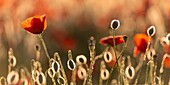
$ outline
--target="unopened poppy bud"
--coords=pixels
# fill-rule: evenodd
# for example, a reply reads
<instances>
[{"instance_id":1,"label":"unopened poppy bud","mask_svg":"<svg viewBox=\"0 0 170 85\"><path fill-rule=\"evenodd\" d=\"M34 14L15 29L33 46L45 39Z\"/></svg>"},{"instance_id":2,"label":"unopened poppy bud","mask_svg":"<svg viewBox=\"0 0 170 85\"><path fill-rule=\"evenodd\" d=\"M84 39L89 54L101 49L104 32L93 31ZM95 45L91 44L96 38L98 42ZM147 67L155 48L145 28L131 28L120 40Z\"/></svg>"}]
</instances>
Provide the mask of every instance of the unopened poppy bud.
<instances>
[{"instance_id":1,"label":"unopened poppy bud","mask_svg":"<svg viewBox=\"0 0 170 85\"><path fill-rule=\"evenodd\" d=\"M147 30L147 34L150 36L152 36L156 33L154 32L156 31L154 26L150 26Z\"/></svg>"},{"instance_id":2,"label":"unopened poppy bud","mask_svg":"<svg viewBox=\"0 0 170 85\"><path fill-rule=\"evenodd\" d=\"M119 28L120 24L119 20L114 20L116 19L112 20L111 24L111 28L115 30Z\"/></svg>"},{"instance_id":3,"label":"unopened poppy bud","mask_svg":"<svg viewBox=\"0 0 170 85\"><path fill-rule=\"evenodd\" d=\"M18 83L19 79L19 74L15 71L10 71L12 72L8 73L7 77L7 81L9 85L16 85Z\"/></svg>"},{"instance_id":4,"label":"unopened poppy bud","mask_svg":"<svg viewBox=\"0 0 170 85\"><path fill-rule=\"evenodd\" d=\"M131 66L127 66L126 70L125 68L125 73L127 77L127 78L132 79L133 79L133 78L135 75L135 71L133 67Z\"/></svg>"},{"instance_id":5,"label":"unopened poppy bud","mask_svg":"<svg viewBox=\"0 0 170 85\"><path fill-rule=\"evenodd\" d=\"M35 44L35 49L36 51L40 51L40 45L38 43L36 46Z\"/></svg>"},{"instance_id":6,"label":"unopened poppy bud","mask_svg":"<svg viewBox=\"0 0 170 85\"><path fill-rule=\"evenodd\" d=\"M127 41L127 36L125 36L123 37L125 44Z\"/></svg>"}]
</instances>

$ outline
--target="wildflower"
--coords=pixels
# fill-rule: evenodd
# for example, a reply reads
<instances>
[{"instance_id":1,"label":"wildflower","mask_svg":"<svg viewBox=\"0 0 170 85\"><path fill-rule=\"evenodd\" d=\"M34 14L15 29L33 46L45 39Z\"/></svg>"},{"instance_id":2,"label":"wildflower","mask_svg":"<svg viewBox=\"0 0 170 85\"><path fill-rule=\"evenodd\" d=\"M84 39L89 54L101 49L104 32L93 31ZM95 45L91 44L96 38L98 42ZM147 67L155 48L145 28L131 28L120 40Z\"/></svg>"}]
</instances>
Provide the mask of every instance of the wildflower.
<instances>
[{"instance_id":1,"label":"wildflower","mask_svg":"<svg viewBox=\"0 0 170 85\"><path fill-rule=\"evenodd\" d=\"M134 49L134 57L135 57L141 52L145 52L146 50L149 38L148 37L146 34L136 34L134 38L135 45L136 45Z\"/></svg>"},{"instance_id":2,"label":"wildflower","mask_svg":"<svg viewBox=\"0 0 170 85\"><path fill-rule=\"evenodd\" d=\"M113 37L113 36L107 36L109 37L105 37L101 39L99 43L105 45L109 45L114 46ZM122 44L124 41L124 37L127 35L117 35L119 36L114 36L115 42L115 45Z\"/></svg>"},{"instance_id":3,"label":"wildflower","mask_svg":"<svg viewBox=\"0 0 170 85\"><path fill-rule=\"evenodd\" d=\"M31 17L21 23L21 26L26 30L31 33L36 34L40 34L45 30L47 26L46 17L45 15L40 15L42 16L37 16Z\"/></svg>"},{"instance_id":4,"label":"wildflower","mask_svg":"<svg viewBox=\"0 0 170 85\"><path fill-rule=\"evenodd\" d=\"M166 57L164 61L164 67L166 68L170 68L170 58L168 57Z\"/></svg>"}]
</instances>

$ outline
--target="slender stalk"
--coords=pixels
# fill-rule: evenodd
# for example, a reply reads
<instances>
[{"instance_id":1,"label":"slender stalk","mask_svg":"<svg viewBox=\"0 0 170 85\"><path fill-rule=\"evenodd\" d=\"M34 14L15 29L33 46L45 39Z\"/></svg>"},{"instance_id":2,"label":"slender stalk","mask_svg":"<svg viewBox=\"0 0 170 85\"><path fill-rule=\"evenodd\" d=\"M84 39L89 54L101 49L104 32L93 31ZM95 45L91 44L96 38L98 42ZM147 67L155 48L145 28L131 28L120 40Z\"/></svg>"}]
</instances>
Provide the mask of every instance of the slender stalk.
<instances>
[{"instance_id":1,"label":"slender stalk","mask_svg":"<svg viewBox=\"0 0 170 85\"><path fill-rule=\"evenodd\" d=\"M46 55L49 60L50 60L50 57L45 43L44 39L43 39L41 34L38 35L38 36L42 44Z\"/></svg>"},{"instance_id":2,"label":"slender stalk","mask_svg":"<svg viewBox=\"0 0 170 85\"><path fill-rule=\"evenodd\" d=\"M64 69L64 68L61 61L60 57L58 53L55 53L54 56L56 56L59 63L61 67L61 71L66 83L64 84L68 85L67 77L65 72Z\"/></svg>"},{"instance_id":3,"label":"slender stalk","mask_svg":"<svg viewBox=\"0 0 170 85\"><path fill-rule=\"evenodd\" d=\"M114 71L115 66L118 65L118 61L122 55L124 51L126 46L127 46L127 43L124 43L123 48L120 53L120 55L116 58L116 62L112 68L111 69L109 78L106 82L106 85L108 85L108 82L112 76L112 74ZM116 55L116 54L115 53L115 55Z\"/></svg>"}]
</instances>

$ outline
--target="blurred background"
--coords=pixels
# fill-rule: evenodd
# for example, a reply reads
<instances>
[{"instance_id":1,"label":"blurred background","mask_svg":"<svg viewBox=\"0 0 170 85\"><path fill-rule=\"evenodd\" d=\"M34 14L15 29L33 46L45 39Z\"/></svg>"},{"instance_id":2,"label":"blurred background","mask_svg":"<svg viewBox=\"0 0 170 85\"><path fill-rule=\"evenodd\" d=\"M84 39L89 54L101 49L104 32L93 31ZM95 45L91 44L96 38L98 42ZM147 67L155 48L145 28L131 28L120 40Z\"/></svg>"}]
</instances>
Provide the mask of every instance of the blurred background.
<instances>
[{"instance_id":1,"label":"blurred background","mask_svg":"<svg viewBox=\"0 0 170 85\"><path fill-rule=\"evenodd\" d=\"M153 44L155 49L157 53L158 66L160 65L162 57L164 53L160 44L159 41L161 37L166 36L166 34L170 32L170 0L0 0L0 76L7 76L8 54L7 56L9 48L11 48L14 50L14 54L17 60L17 64L16 68L22 66L26 66L30 72L31 68L30 64L31 59L35 59L35 51L34 49L36 44L41 44L39 40L37 35L35 35L28 33L21 27L20 23L29 17L36 15L41 15L46 14L47 18L47 28L42 34L47 46L50 56L53 57L54 52L58 52L60 55L66 70L69 71L66 67L67 53L68 50L72 50L74 60L77 55L82 54L89 56L88 45L88 40L90 36L94 36L96 40L96 54L100 54L104 50L104 46L99 44L99 41L101 38L109 35L110 22L114 19L120 20L120 28L115 32L119 35L124 34L128 36L128 45L125 51L125 55L129 55L133 58L133 53L134 43L133 38L135 34L140 33L146 33L147 28L153 25L156 27L156 34L153 39ZM41 54L40 61L43 67L43 71L48 68L48 61L44 53L43 49L41 49ZM164 75L167 81L170 75ZM135 62L135 58L131 59ZM169 69L165 69L169 72Z\"/></svg>"}]
</instances>

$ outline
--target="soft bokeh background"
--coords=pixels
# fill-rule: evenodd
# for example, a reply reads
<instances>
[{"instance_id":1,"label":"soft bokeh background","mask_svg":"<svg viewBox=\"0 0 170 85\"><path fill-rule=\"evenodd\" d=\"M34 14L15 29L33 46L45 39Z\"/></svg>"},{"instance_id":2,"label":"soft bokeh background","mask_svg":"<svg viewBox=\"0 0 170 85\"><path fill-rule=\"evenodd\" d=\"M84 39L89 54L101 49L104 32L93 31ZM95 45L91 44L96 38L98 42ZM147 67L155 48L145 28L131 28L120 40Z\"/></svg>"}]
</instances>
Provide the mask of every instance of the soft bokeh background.
<instances>
[{"instance_id":1,"label":"soft bokeh background","mask_svg":"<svg viewBox=\"0 0 170 85\"><path fill-rule=\"evenodd\" d=\"M47 28L42 35L43 35L45 41L49 52L51 57L53 56L54 52L58 52L60 55L64 65L66 68L67 52L70 48L73 52L74 60L77 55L82 54L89 56L88 46L87 42L90 36L94 36L97 42L96 44L96 53L98 54L102 52L105 46L100 45L98 42L102 37L109 35L108 31L111 20L116 19L120 20L121 24L120 28L115 32L118 34L126 34L128 37L128 47L126 48L125 55L133 55L133 50L134 46L133 37L136 33L146 33L146 29L153 24L156 28L156 34L154 37L154 41L153 43L157 53L158 61L159 66L164 53L160 44L159 39L165 35L170 32L170 0L0 0L0 76L6 76L7 74L8 57L7 54L9 48L13 48L15 57L17 58L17 64L16 68L22 66L26 66L30 72L30 62L33 57L35 60L35 53L34 46L40 42L37 36L26 32L21 26L20 23L27 18L35 15L39 15L46 14L47 18L48 27ZM43 71L48 68L48 61L46 57L43 52L43 49L41 49L41 56L40 60L43 66ZM170 75L164 75L167 82ZM135 59L131 59L134 61L135 63ZM64 69L68 70L67 68Z\"/></svg>"}]
</instances>

